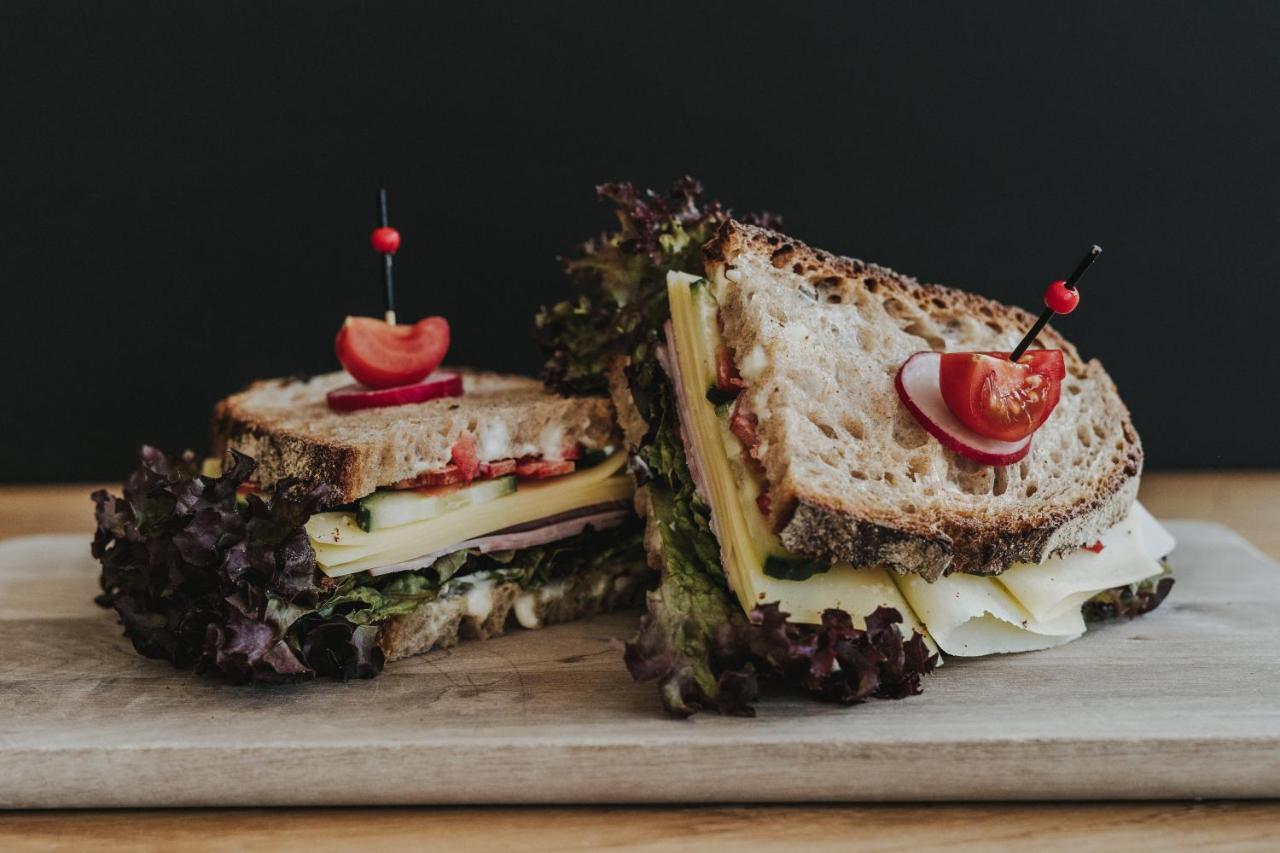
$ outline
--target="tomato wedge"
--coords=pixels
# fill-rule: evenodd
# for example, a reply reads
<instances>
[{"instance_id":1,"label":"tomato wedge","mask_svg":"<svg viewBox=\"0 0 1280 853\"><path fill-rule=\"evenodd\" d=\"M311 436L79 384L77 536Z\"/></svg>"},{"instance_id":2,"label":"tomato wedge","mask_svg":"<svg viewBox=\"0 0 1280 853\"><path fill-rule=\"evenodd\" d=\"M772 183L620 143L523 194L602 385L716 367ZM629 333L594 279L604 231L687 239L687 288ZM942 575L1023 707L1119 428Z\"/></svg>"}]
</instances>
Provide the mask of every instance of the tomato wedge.
<instances>
[{"instance_id":1,"label":"tomato wedge","mask_svg":"<svg viewBox=\"0 0 1280 853\"><path fill-rule=\"evenodd\" d=\"M371 388L379 389L415 383L429 375L443 360L450 344L450 331L447 321L441 317L428 317L412 325L393 325L374 318L348 316L335 339L335 351L344 368L360 383Z\"/></svg>"},{"instance_id":2,"label":"tomato wedge","mask_svg":"<svg viewBox=\"0 0 1280 853\"><path fill-rule=\"evenodd\" d=\"M1065 376L1064 356L1061 350L1029 350L1016 363L1009 360L1009 353L943 353L940 360L939 377L940 389L947 406L964 425L980 435L1003 441L1016 441L1030 435L1045 422L1059 401L1061 384Z\"/></svg>"}]
</instances>

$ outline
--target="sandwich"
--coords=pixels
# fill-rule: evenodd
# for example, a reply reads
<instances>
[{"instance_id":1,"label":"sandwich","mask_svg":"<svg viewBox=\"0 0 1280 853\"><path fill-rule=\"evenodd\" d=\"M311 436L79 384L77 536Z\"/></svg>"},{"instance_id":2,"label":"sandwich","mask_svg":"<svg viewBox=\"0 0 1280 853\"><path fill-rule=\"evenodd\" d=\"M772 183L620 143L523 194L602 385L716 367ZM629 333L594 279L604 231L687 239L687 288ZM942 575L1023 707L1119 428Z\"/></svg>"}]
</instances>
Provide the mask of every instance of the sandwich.
<instances>
[{"instance_id":1,"label":"sandwich","mask_svg":"<svg viewBox=\"0 0 1280 853\"><path fill-rule=\"evenodd\" d=\"M649 576L630 504L633 490L607 398L554 396L533 379L472 371L436 372L432 364L426 380L379 389L358 385L348 372L258 382L218 403L213 416L212 457L170 456L148 447L120 497L97 491L94 554L102 563L100 604L114 609L138 653L241 681L292 682L319 676L372 677L388 662L454 644L461 638L488 638L516 625L531 629L639 602ZM418 401L386 405L388 397Z\"/></svg>"},{"instance_id":2,"label":"sandwich","mask_svg":"<svg viewBox=\"0 0 1280 853\"><path fill-rule=\"evenodd\" d=\"M616 204L620 230L589 242L567 266L583 289L578 299L543 310L537 318L549 385L564 392L611 392L632 458L649 562L662 576L625 658L636 680L655 680L667 710L682 716L704 709L750 715L762 682L782 683L841 704L913 695L943 658L1041 650L1078 639L1090 620L1142 614L1158 606L1173 585L1164 559L1174 542L1136 500L1143 459L1139 436L1113 382L1098 361L1086 361L1055 329L1045 326L1020 361L1010 352L1037 318L1021 309L814 249L782 233L776 217L734 217L687 178L663 195L621 184L600 188Z\"/></svg>"}]
</instances>

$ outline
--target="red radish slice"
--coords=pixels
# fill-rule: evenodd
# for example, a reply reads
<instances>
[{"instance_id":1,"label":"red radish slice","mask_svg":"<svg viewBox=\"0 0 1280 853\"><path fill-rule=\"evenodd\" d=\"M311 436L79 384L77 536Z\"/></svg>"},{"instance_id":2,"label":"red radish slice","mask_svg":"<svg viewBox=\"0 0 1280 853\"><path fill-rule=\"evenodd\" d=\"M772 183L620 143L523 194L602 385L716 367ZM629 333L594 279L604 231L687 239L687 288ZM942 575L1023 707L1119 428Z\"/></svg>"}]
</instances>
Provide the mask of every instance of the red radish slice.
<instances>
[{"instance_id":1,"label":"red radish slice","mask_svg":"<svg viewBox=\"0 0 1280 853\"><path fill-rule=\"evenodd\" d=\"M462 377L456 373L437 371L417 383L381 389L373 389L354 383L330 391L327 395L328 407L338 411L345 411L419 403L442 397L461 396L463 392Z\"/></svg>"},{"instance_id":2,"label":"red radish slice","mask_svg":"<svg viewBox=\"0 0 1280 853\"><path fill-rule=\"evenodd\" d=\"M939 381L941 358L940 353L930 351L913 354L901 367L895 379L895 387L902 402L920 424L944 446L965 457L984 465L1008 465L1021 460L1029 451L1032 436L1016 441L1003 441L980 435L963 424L948 407L942 395Z\"/></svg>"}]
</instances>

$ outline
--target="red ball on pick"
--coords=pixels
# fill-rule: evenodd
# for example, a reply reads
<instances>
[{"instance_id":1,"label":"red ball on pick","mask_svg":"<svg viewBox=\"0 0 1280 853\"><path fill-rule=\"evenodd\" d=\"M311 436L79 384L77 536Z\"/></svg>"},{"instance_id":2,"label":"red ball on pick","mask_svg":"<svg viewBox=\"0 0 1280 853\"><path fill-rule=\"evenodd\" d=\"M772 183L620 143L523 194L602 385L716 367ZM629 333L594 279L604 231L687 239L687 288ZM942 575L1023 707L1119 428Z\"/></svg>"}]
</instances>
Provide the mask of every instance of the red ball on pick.
<instances>
[{"instance_id":1,"label":"red ball on pick","mask_svg":"<svg viewBox=\"0 0 1280 853\"><path fill-rule=\"evenodd\" d=\"M1080 298L1079 293L1074 287L1068 287L1066 281L1059 280L1050 284L1044 293L1044 304L1056 314L1067 314L1071 312L1078 306Z\"/></svg>"},{"instance_id":2,"label":"red ball on pick","mask_svg":"<svg viewBox=\"0 0 1280 853\"><path fill-rule=\"evenodd\" d=\"M389 227L379 227L372 232L370 239L373 248L377 253L394 255L399 249L401 242L401 235L396 229Z\"/></svg>"}]
</instances>

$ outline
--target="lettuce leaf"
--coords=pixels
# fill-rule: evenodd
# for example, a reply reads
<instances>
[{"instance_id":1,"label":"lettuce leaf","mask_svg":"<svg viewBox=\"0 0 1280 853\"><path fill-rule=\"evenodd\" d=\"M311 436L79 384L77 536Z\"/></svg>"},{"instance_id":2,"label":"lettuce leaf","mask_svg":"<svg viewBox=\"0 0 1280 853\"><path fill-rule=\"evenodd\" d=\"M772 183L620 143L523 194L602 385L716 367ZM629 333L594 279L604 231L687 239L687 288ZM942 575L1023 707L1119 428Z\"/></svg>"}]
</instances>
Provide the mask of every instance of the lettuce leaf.
<instances>
[{"instance_id":1,"label":"lettuce leaf","mask_svg":"<svg viewBox=\"0 0 1280 853\"><path fill-rule=\"evenodd\" d=\"M1150 612L1159 607L1174 586L1174 578L1168 575L1166 565L1166 574L1148 579L1134 584L1119 587L1100 592L1084 604L1083 615L1086 621L1091 622L1126 617L1131 619Z\"/></svg>"},{"instance_id":2,"label":"lettuce leaf","mask_svg":"<svg viewBox=\"0 0 1280 853\"><path fill-rule=\"evenodd\" d=\"M125 482L122 498L101 490L93 494L97 527L91 551L102 563L100 604L115 609L138 653L206 671L216 671L235 681L293 682L323 673L343 676L373 674L382 667L382 655L345 619L328 626L323 660L308 657L307 634L315 625L302 619L332 592L332 582L316 571L314 551L302 525L313 512L336 499L329 486L307 486L295 480L283 481L269 502L252 493L238 500L237 491L257 466L251 458L233 452L233 462L219 479L199 475L194 453L171 457L150 446L140 452L141 467Z\"/></svg>"},{"instance_id":3,"label":"lettuce leaf","mask_svg":"<svg viewBox=\"0 0 1280 853\"><path fill-rule=\"evenodd\" d=\"M598 197L613 203L619 229L583 243L577 256L561 261L581 292L577 298L540 310L536 317L536 339L546 355L543 375L548 386L564 394L594 394L607 392L606 368L612 356L630 353L639 342L652 336L669 315L665 281L667 271L687 271L701 267L701 247L732 214L717 202L704 200L701 183L687 176L676 181L666 193L638 189L630 182L602 184L595 189ZM742 217L747 221L778 227L781 221L767 213Z\"/></svg>"}]
</instances>

